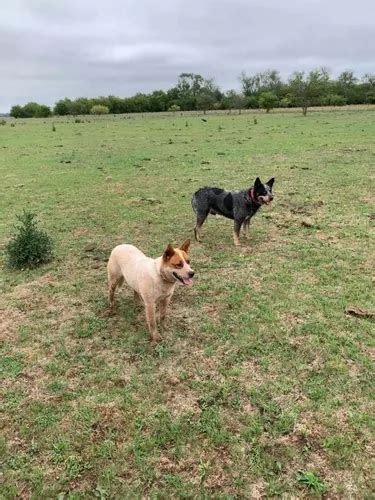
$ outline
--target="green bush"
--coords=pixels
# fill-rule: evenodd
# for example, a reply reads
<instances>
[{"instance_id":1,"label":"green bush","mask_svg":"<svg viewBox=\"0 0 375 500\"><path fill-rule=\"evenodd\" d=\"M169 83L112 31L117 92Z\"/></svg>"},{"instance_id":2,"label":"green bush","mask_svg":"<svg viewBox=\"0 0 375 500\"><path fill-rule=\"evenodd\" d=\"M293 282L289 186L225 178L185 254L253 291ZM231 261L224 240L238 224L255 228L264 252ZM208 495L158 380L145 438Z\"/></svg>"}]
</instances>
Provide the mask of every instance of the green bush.
<instances>
[{"instance_id":1,"label":"green bush","mask_svg":"<svg viewBox=\"0 0 375 500\"><path fill-rule=\"evenodd\" d=\"M10 111L10 116L17 118L38 118L49 117L51 114L51 110L48 106L42 105L34 102L30 102L23 106L16 105L12 107Z\"/></svg>"},{"instance_id":2,"label":"green bush","mask_svg":"<svg viewBox=\"0 0 375 500\"><path fill-rule=\"evenodd\" d=\"M280 100L279 105L282 108L289 108L291 106L291 102L289 98L285 97Z\"/></svg>"},{"instance_id":3,"label":"green bush","mask_svg":"<svg viewBox=\"0 0 375 500\"><path fill-rule=\"evenodd\" d=\"M346 104L346 100L345 97L337 94L332 94L327 96L322 100L322 104L328 106L342 106Z\"/></svg>"},{"instance_id":4,"label":"green bush","mask_svg":"<svg viewBox=\"0 0 375 500\"><path fill-rule=\"evenodd\" d=\"M259 102L256 96L249 96L246 100L246 108L251 109L258 109L259 107Z\"/></svg>"},{"instance_id":5,"label":"green bush","mask_svg":"<svg viewBox=\"0 0 375 500\"><path fill-rule=\"evenodd\" d=\"M267 113L272 109L278 105L278 99L275 93L273 92L264 92L260 94L259 101L260 107L265 108Z\"/></svg>"},{"instance_id":6,"label":"green bush","mask_svg":"<svg viewBox=\"0 0 375 500\"><path fill-rule=\"evenodd\" d=\"M109 109L107 106L103 105L94 105L90 110L90 114L98 115L102 115L109 114Z\"/></svg>"},{"instance_id":7,"label":"green bush","mask_svg":"<svg viewBox=\"0 0 375 500\"><path fill-rule=\"evenodd\" d=\"M52 260L53 254L52 252L53 244L51 239L46 232L39 229L36 217L36 214L28 212L24 210L23 214L16 216L20 224L14 226L15 231L7 245L5 250L7 258L8 267L15 269L33 268Z\"/></svg>"},{"instance_id":8,"label":"green bush","mask_svg":"<svg viewBox=\"0 0 375 500\"><path fill-rule=\"evenodd\" d=\"M180 106L179 106L175 104L174 104L170 106L168 110L168 111L176 113L174 112L179 111L181 110Z\"/></svg>"}]
</instances>

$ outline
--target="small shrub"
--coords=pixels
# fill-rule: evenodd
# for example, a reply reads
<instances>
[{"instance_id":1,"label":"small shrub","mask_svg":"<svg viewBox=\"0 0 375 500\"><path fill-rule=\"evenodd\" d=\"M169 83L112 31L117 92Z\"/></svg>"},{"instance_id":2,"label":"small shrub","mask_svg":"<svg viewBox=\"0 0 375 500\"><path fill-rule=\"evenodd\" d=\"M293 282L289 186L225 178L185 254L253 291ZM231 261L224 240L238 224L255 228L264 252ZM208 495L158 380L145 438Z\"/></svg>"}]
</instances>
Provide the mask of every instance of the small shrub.
<instances>
[{"instance_id":1,"label":"small shrub","mask_svg":"<svg viewBox=\"0 0 375 500\"><path fill-rule=\"evenodd\" d=\"M15 123L11 123L11 127L15 127Z\"/></svg>"},{"instance_id":2,"label":"small shrub","mask_svg":"<svg viewBox=\"0 0 375 500\"><path fill-rule=\"evenodd\" d=\"M4 119L0 120L0 124L1 126L5 126L6 125L6 121L7 120Z\"/></svg>"},{"instance_id":3,"label":"small shrub","mask_svg":"<svg viewBox=\"0 0 375 500\"><path fill-rule=\"evenodd\" d=\"M257 118L254 118L254 125L256 125L258 123Z\"/></svg>"},{"instance_id":4,"label":"small shrub","mask_svg":"<svg viewBox=\"0 0 375 500\"><path fill-rule=\"evenodd\" d=\"M36 214L31 213L24 210L23 214L16 217L21 224L15 225L15 232L8 243L5 250L6 253L8 266L15 269L32 268L36 267L44 263L51 261L53 256L52 251L53 246L52 241L48 234L38 228Z\"/></svg>"},{"instance_id":5,"label":"small shrub","mask_svg":"<svg viewBox=\"0 0 375 500\"><path fill-rule=\"evenodd\" d=\"M259 100L260 107L261 107L265 109L267 113L278 105L278 99L275 93L273 92L264 92L260 95Z\"/></svg>"},{"instance_id":6,"label":"small shrub","mask_svg":"<svg viewBox=\"0 0 375 500\"><path fill-rule=\"evenodd\" d=\"M84 120L78 119L80 118L75 118L74 123L84 123Z\"/></svg>"},{"instance_id":7,"label":"small shrub","mask_svg":"<svg viewBox=\"0 0 375 500\"><path fill-rule=\"evenodd\" d=\"M326 487L323 481L314 472L308 471L300 471L297 475L297 481L301 483L307 487L311 490L317 493L323 494L326 490Z\"/></svg>"},{"instance_id":8,"label":"small shrub","mask_svg":"<svg viewBox=\"0 0 375 500\"><path fill-rule=\"evenodd\" d=\"M174 104L170 106L168 110L169 111L175 113L176 111L180 111L181 110L180 106L179 106L175 104Z\"/></svg>"},{"instance_id":9,"label":"small shrub","mask_svg":"<svg viewBox=\"0 0 375 500\"><path fill-rule=\"evenodd\" d=\"M56 128L54 124L52 124L52 131L55 132L56 132Z\"/></svg>"},{"instance_id":10,"label":"small shrub","mask_svg":"<svg viewBox=\"0 0 375 500\"><path fill-rule=\"evenodd\" d=\"M97 115L102 115L109 114L109 109L107 106L103 105L94 105L90 110L90 114Z\"/></svg>"}]
</instances>

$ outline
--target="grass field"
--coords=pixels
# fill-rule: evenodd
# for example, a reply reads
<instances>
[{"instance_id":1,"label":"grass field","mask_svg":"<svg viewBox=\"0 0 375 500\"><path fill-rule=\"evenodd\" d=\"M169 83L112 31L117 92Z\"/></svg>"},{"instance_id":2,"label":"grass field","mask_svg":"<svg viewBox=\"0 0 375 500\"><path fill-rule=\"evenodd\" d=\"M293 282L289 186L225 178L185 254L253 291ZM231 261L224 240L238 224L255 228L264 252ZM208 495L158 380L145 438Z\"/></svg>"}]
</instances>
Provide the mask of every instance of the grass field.
<instances>
[{"instance_id":1,"label":"grass field","mask_svg":"<svg viewBox=\"0 0 375 500\"><path fill-rule=\"evenodd\" d=\"M1 410L3 473L0 498L239 498L284 497L372 498L371 471L372 433L373 319L345 315L348 304L372 309L374 248L370 239L374 214L375 112L352 111L264 114L239 116L208 116L204 123L199 116L83 118L81 124L69 119L49 120L26 120L0 126L1 219L0 236L4 247L16 215L24 208L37 212L42 225L55 239L55 260L34 271L12 272L2 268L1 325ZM233 247L231 221L213 216L202 229L203 243L192 245L191 261L197 275L193 288L178 287L173 298L164 342L154 348L150 346L143 316L136 313L131 292L124 287L118 295L117 313L109 317L106 307L106 259L115 244L131 241L149 255L160 256L168 242L178 244L192 235L191 193L204 184L238 189L252 183L258 174L265 180L275 175L275 202L252 220L249 240L240 248Z\"/></svg>"}]
</instances>

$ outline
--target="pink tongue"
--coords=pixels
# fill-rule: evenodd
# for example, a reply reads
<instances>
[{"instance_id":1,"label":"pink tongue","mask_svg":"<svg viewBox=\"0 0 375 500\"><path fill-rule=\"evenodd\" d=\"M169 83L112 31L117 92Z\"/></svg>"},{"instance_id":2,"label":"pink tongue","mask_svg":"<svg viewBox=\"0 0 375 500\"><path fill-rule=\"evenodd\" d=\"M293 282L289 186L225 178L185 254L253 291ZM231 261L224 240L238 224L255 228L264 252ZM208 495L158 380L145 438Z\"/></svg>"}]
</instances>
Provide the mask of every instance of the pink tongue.
<instances>
[{"instance_id":1,"label":"pink tongue","mask_svg":"<svg viewBox=\"0 0 375 500\"><path fill-rule=\"evenodd\" d=\"M183 277L183 281L185 285L190 286L193 284L193 280L191 279L184 279Z\"/></svg>"}]
</instances>

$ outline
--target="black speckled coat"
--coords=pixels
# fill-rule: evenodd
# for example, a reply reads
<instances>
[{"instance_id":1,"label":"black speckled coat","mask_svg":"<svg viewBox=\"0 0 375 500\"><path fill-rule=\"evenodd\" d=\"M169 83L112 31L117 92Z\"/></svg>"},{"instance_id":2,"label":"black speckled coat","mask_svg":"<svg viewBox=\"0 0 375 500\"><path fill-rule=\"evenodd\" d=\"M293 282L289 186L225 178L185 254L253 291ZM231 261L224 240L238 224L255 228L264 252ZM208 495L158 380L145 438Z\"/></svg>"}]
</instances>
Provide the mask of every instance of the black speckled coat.
<instances>
[{"instance_id":1,"label":"black speckled coat","mask_svg":"<svg viewBox=\"0 0 375 500\"><path fill-rule=\"evenodd\" d=\"M259 209L260 205L253 202L250 196L249 190L237 191L226 191L220 188L210 187L205 187L200 189L193 195L192 202L193 211L197 214L197 219L205 219L209 213L213 215L218 214L241 223L241 224L247 219L252 217Z\"/></svg>"},{"instance_id":2,"label":"black speckled coat","mask_svg":"<svg viewBox=\"0 0 375 500\"><path fill-rule=\"evenodd\" d=\"M192 198L192 206L196 215L195 238L200 242L200 230L204 222L209 214L218 214L230 219L234 220L233 236L235 244L239 244L239 234L242 225L247 232L251 217L255 215L261 205L265 203L269 204L273 200L272 189L274 178L271 179L264 185L257 176L254 186L246 190L236 191L227 191L223 189L215 187L204 187L195 192Z\"/></svg>"}]
</instances>

